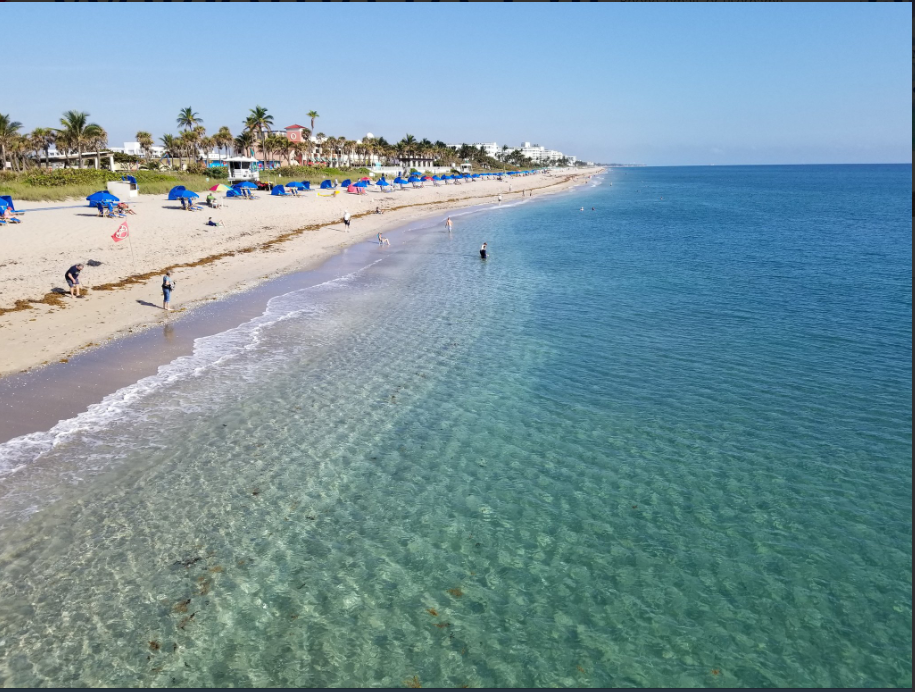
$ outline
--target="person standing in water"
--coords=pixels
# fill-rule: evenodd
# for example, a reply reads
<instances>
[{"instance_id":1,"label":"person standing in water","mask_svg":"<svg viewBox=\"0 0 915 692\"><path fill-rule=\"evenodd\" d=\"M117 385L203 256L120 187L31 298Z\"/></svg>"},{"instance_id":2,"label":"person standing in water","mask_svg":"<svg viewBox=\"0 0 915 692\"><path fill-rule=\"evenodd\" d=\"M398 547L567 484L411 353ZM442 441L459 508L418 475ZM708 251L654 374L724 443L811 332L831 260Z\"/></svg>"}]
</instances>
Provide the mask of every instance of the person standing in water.
<instances>
[{"instance_id":1,"label":"person standing in water","mask_svg":"<svg viewBox=\"0 0 915 692\"><path fill-rule=\"evenodd\" d=\"M453 223L450 217L449 216L446 220L445 224L448 231L451 232L453 229Z\"/></svg>"},{"instance_id":2,"label":"person standing in water","mask_svg":"<svg viewBox=\"0 0 915 692\"><path fill-rule=\"evenodd\" d=\"M483 260L487 259L487 244L488 243L484 242L481 247L480 250L480 255Z\"/></svg>"}]
</instances>

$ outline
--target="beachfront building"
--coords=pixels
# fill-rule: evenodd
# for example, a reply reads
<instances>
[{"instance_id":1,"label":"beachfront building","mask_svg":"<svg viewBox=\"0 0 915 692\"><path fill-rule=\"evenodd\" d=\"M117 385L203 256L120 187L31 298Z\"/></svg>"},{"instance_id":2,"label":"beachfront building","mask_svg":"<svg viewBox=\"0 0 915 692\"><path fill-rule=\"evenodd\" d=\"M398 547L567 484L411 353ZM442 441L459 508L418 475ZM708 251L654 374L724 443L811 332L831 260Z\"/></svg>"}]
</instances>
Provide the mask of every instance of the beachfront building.
<instances>
[{"instance_id":1,"label":"beachfront building","mask_svg":"<svg viewBox=\"0 0 915 692\"><path fill-rule=\"evenodd\" d=\"M147 153L141 146L139 142L125 142L123 147L109 147L109 150L112 152L145 158ZM151 158L158 159L165 155L165 148L162 146L154 145L149 148L149 154Z\"/></svg>"},{"instance_id":2,"label":"beachfront building","mask_svg":"<svg viewBox=\"0 0 915 692\"><path fill-rule=\"evenodd\" d=\"M459 150L464 146L471 146L484 152L488 156L495 158L499 158L501 155L501 151L496 142L478 142L468 145L464 143L458 144L448 144L447 146L455 150L455 151Z\"/></svg>"},{"instance_id":3,"label":"beachfront building","mask_svg":"<svg viewBox=\"0 0 915 692\"><path fill-rule=\"evenodd\" d=\"M429 155L418 153L405 154L402 158L392 158L391 163L395 166L399 166L405 171L412 169L423 171L432 170L435 158Z\"/></svg>"}]
</instances>

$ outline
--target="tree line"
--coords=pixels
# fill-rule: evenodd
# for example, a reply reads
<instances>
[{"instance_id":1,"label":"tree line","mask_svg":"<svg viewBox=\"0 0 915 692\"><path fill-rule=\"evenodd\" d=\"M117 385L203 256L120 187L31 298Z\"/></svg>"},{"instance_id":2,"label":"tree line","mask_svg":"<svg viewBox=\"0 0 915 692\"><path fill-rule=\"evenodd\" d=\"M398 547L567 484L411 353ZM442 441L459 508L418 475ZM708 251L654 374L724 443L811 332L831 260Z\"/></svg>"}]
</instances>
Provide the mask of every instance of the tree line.
<instances>
[{"instance_id":1,"label":"tree line","mask_svg":"<svg viewBox=\"0 0 915 692\"><path fill-rule=\"evenodd\" d=\"M294 161L340 165L344 160L351 165L369 165L375 160L390 164L400 161L422 158L433 161L435 165L450 166L466 161L479 168L498 168L505 165L531 167L536 163L522 155L520 150L504 146L498 158L491 157L480 147L464 144L456 149L439 140L419 139L408 133L397 143L389 143L383 136L359 141L317 133L313 135L316 120L321 116L314 110L308 112L311 128L303 128L301 141L290 140L286 135L273 132L274 117L260 105L250 110L240 131L234 135L228 126L222 126L214 134L208 134L202 117L190 107L181 109L176 120L177 134L163 134L160 141L168 167L194 165L201 161L208 165L213 151L243 155L253 152L265 160L284 160L288 166ZM43 157L45 166L50 167L49 150L53 147L67 156L65 166L69 165L69 157L75 155L78 167L83 168L83 152L103 152L108 146L108 135L103 127L89 121L89 113L68 110L60 120L60 128L36 128L29 134L21 134L22 124L0 113L0 154L4 171L8 165L16 171L40 165ZM151 132L140 130L136 134L146 168L159 168L159 162L153 159L154 138Z\"/></svg>"}]
</instances>

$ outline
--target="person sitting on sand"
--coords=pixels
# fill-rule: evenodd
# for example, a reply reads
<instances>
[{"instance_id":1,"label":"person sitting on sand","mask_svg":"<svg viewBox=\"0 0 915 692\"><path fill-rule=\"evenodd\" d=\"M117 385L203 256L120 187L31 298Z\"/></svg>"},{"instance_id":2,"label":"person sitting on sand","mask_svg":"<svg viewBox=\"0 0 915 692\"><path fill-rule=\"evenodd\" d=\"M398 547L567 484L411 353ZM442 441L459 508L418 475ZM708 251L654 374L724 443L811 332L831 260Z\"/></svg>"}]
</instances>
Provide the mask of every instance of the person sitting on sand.
<instances>
[{"instance_id":1,"label":"person sitting on sand","mask_svg":"<svg viewBox=\"0 0 915 692\"><path fill-rule=\"evenodd\" d=\"M128 204L124 202L119 202L117 206L119 211L128 214L134 215L137 213L133 210L132 210Z\"/></svg>"},{"instance_id":2,"label":"person sitting on sand","mask_svg":"<svg viewBox=\"0 0 915 692\"><path fill-rule=\"evenodd\" d=\"M208 194L206 198L206 202L208 206L212 207L214 206L215 198L214 196L211 192L210 194Z\"/></svg>"},{"instance_id":3,"label":"person sitting on sand","mask_svg":"<svg viewBox=\"0 0 915 692\"><path fill-rule=\"evenodd\" d=\"M381 214L383 213L379 206L376 206L375 213L377 214Z\"/></svg>"},{"instance_id":4,"label":"person sitting on sand","mask_svg":"<svg viewBox=\"0 0 915 692\"><path fill-rule=\"evenodd\" d=\"M2 215L3 220L9 223L21 223L21 219L14 217L10 210L10 208L6 207Z\"/></svg>"}]
</instances>

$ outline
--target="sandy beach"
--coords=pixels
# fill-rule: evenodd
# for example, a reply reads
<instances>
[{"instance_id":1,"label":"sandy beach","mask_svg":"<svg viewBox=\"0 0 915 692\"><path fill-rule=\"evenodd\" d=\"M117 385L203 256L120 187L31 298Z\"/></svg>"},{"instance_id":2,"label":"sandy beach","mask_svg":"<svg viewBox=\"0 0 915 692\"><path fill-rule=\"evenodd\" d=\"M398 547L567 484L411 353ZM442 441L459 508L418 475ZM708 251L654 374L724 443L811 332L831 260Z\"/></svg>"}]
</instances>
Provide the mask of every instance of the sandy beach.
<instances>
[{"instance_id":1,"label":"sandy beach","mask_svg":"<svg viewBox=\"0 0 915 692\"><path fill-rule=\"evenodd\" d=\"M497 202L500 194L505 204L533 191L533 196L558 192L579 183L595 170L516 177L510 181L489 181L362 195L340 194L335 197L319 197L313 192L296 197L274 197L262 191L255 200L218 198L224 207L190 213L162 195L142 195L131 203L137 214L117 219L101 218L80 199L61 203L21 203L23 224L3 226L0 259L0 330L5 347L0 358L0 376L33 369L170 319L176 319L195 306L288 272L314 267L344 248L416 218L454 208ZM78 262L86 265L79 279L89 293L79 300L68 295L63 274ZM161 309L161 273L168 268L177 284L171 315ZM130 241L114 242L111 236L125 220L130 228ZM351 230L346 230L341 219L347 210L352 216ZM210 216L225 225L218 227L205 225Z\"/></svg>"}]
</instances>

